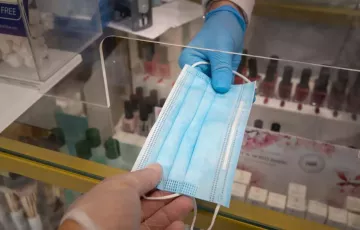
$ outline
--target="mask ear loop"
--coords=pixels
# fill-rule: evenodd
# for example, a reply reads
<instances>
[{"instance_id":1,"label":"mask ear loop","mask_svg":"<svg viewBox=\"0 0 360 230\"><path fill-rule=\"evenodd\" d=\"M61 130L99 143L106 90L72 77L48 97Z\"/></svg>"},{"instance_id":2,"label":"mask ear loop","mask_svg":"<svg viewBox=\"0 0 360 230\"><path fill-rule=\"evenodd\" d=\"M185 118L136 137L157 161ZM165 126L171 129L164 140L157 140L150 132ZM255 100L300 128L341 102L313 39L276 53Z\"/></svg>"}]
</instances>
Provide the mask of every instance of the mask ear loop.
<instances>
[{"instance_id":1,"label":"mask ear loop","mask_svg":"<svg viewBox=\"0 0 360 230\"><path fill-rule=\"evenodd\" d=\"M176 193L177 194L173 194L161 197L155 197L141 196L145 199L150 200L161 200L172 199L180 196L180 194ZM215 224L216 218L218 214L220 208L220 204L218 204L215 209L214 212L211 223L208 229L206 230L210 230L212 229L214 224ZM194 211L194 215L193 220L191 225L190 230L193 230L195 226L197 214L197 207L196 200L197 199L193 198ZM243 79L245 82L250 83L251 83L251 81L243 75L235 71L232 71L233 73ZM205 62L197 62L193 64L192 67L196 67L200 65L208 65L211 63Z\"/></svg>"},{"instance_id":2,"label":"mask ear loop","mask_svg":"<svg viewBox=\"0 0 360 230\"><path fill-rule=\"evenodd\" d=\"M250 83L252 82L248 79L248 78L241 74L233 70L232 72L237 76L238 76L244 80L245 82ZM192 67L196 67L200 65L208 65L211 63L205 62L197 62L193 64Z\"/></svg>"}]
</instances>

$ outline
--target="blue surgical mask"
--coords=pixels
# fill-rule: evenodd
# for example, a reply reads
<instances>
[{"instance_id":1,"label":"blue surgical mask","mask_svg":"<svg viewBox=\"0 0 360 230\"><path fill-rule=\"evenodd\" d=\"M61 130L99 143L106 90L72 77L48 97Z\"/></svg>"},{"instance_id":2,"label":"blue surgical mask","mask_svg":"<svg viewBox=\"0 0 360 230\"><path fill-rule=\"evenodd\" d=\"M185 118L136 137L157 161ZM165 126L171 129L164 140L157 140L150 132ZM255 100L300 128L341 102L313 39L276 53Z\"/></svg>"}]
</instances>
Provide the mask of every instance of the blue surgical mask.
<instances>
[{"instance_id":1,"label":"blue surgical mask","mask_svg":"<svg viewBox=\"0 0 360 230\"><path fill-rule=\"evenodd\" d=\"M159 163L163 168L163 177L157 188L161 190L184 195L204 200L228 207L230 203L232 186L246 126L252 105L255 92L255 83L250 83L239 85L233 85L227 94L218 94L213 90L210 78L196 68L186 65L179 76L155 124L151 130L133 168L133 171L141 169L152 163Z\"/></svg>"}]
</instances>

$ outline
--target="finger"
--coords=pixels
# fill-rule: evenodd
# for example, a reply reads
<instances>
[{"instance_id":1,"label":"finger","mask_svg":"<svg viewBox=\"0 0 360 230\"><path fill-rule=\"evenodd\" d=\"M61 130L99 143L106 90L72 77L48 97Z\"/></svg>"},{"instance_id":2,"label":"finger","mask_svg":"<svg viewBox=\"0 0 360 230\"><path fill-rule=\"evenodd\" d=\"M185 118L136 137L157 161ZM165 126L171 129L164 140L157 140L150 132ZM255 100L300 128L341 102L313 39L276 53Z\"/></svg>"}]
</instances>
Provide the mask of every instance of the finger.
<instances>
[{"instance_id":1,"label":"finger","mask_svg":"<svg viewBox=\"0 0 360 230\"><path fill-rule=\"evenodd\" d=\"M160 209L166 205L174 200L175 198L174 199L158 200L149 200L143 199L141 202L142 217L141 220L142 221L148 218L158 211ZM149 196L151 197L161 197L172 194L172 193L167 192L163 191L156 191Z\"/></svg>"},{"instance_id":2,"label":"finger","mask_svg":"<svg viewBox=\"0 0 360 230\"><path fill-rule=\"evenodd\" d=\"M183 196L177 198L170 203L159 210L153 215L147 219L141 224L148 227L151 229L155 228L156 229L163 229L168 226L172 223L176 221L184 219L191 211L193 208L193 203L191 198Z\"/></svg>"},{"instance_id":3,"label":"finger","mask_svg":"<svg viewBox=\"0 0 360 230\"><path fill-rule=\"evenodd\" d=\"M198 50L191 48L185 48L182 52L180 57L179 60L179 65L181 69L187 64L188 65L192 65L198 62L209 62L209 61L205 56L204 54L203 54ZM209 76L210 74L210 66L208 65L200 65L195 68L199 69L202 72Z\"/></svg>"},{"instance_id":4,"label":"finger","mask_svg":"<svg viewBox=\"0 0 360 230\"><path fill-rule=\"evenodd\" d=\"M214 54L210 56L211 70L212 85L214 90L219 93L225 93L229 91L231 86L233 82L232 63L232 56L231 54L216 52Z\"/></svg>"},{"instance_id":5,"label":"finger","mask_svg":"<svg viewBox=\"0 0 360 230\"><path fill-rule=\"evenodd\" d=\"M180 221L176 221L174 222L169 226L165 229L167 230L183 230L185 229L185 225L184 222Z\"/></svg>"},{"instance_id":6,"label":"finger","mask_svg":"<svg viewBox=\"0 0 360 230\"><path fill-rule=\"evenodd\" d=\"M160 182L162 175L162 167L158 164L152 164L147 167L141 170L132 172L127 174L123 177L124 181L124 183L133 188L141 196L145 194L155 188L158 183Z\"/></svg>"}]
</instances>

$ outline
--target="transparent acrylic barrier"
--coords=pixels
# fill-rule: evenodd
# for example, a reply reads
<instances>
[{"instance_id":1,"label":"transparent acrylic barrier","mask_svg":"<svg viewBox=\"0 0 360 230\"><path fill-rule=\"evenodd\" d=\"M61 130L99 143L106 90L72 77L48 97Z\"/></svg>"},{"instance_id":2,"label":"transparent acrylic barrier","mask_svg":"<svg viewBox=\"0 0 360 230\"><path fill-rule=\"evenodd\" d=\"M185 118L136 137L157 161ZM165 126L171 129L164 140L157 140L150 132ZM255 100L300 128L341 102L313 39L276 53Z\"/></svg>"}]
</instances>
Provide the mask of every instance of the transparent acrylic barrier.
<instances>
[{"instance_id":1,"label":"transparent acrylic barrier","mask_svg":"<svg viewBox=\"0 0 360 230\"><path fill-rule=\"evenodd\" d=\"M1 76L7 81L32 87L43 89L42 85L50 81L59 81L67 70L63 69L64 65L67 69L73 68L81 61L81 57L76 56L91 44L101 35L102 31L98 5L98 1L94 0L88 1L57 1L53 0L47 1L36 1L11 0L6 6L16 9L16 13L19 17L14 21L2 19L3 29L0 38L1 43L2 59L0 66L1 71Z\"/></svg>"},{"instance_id":2,"label":"transparent acrylic barrier","mask_svg":"<svg viewBox=\"0 0 360 230\"><path fill-rule=\"evenodd\" d=\"M4 172L0 176L0 229L8 230L23 229L39 230L46 229L53 230L58 229L61 219L66 209L75 200L74 198L81 195L70 190L61 188L12 173Z\"/></svg>"},{"instance_id":3,"label":"transparent acrylic barrier","mask_svg":"<svg viewBox=\"0 0 360 230\"><path fill-rule=\"evenodd\" d=\"M286 0L271 1L261 0L256 2L252 16L246 32L244 47L248 49L248 54L267 57L277 55L282 59L312 63L323 64L340 67L359 69L358 56L359 17L358 2L354 0L344 1L329 0L319 1L308 1ZM135 37L181 45L187 45L192 38L199 32L204 22L201 1L174 1L166 3L152 7L153 26L137 31L114 19L108 26L116 31L126 31L129 37ZM139 21L139 17L134 16L134 20ZM200 46L198 48L210 48ZM213 32L216 34L216 27Z\"/></svg>"},{"instance_id":4,"label":"transparent acrylic barrier","mask_svg":"<svg viewBox=\"0 0 360 230\"><path fill-rule=\"evenodd\" d=\"M252 81L257 81L258 89L257 95L248 124L238 165L238 173L248 172L248 181L235 179L235 183L241 184L241 190L233 190L234 199L240 199L263 207L267 205L267 200L269 192L290 196L288 189L295 183L307 187L303 201L306 205L309 200L320 201L330 206L354 212L354 207L347 207L347 197L360 198L358 182L360 173L358 154L359 145L357 141L360 130L359 120L359 73L315 64L311 65L297 62L272 59L255 58L250 55L243 55L242 61L236 69ZM104 74L122 73L123 68L128 68L130 78L118 83L122 90L109 90L110 107L61 98L45 97L25 113L17 122L41 128L44 132L31 132L27 134L11 135L15 130L8 129L2 135L29 143L120 168L130 170L162 106L181 70L178 66L178 59L183 47L121 37L110 37L103 40L103 47L109 42L122 43L127 40L129 47L129 65L123 66L121 60L114 65L104 65ZM267 190L261 202L253 201L249 193L252 186ZM99 139L95 131L88 131L89 128L96 128L99 132L101 141L93 145L93 140ZM304 219L308 206L304 206L300 216ZM115 61L122 59L121 52L113 57ZM234 83L239 84L244 83L235 76ZM288 214L294 215L290 204ZM205 50L189 48L199 53ZM64 133L63 142L59 129ZM287 175L281 181L279 175ZM236 57L242 54L228 54ZM117 140L108 142L110 137ZM285 212L287 207L284 207L281 212Z\"/></svg>"}]
</instances>

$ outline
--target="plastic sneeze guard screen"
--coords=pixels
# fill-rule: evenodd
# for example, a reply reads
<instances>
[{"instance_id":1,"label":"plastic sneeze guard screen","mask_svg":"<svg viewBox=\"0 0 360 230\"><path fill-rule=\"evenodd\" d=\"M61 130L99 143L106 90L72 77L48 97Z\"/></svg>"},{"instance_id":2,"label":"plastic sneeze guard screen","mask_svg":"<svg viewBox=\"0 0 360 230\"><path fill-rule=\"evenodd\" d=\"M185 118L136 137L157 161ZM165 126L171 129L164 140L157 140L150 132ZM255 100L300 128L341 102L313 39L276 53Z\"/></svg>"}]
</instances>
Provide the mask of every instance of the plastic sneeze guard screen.
<instances>
[{"instance_id":1,"label":"plastic sneeze guard screen","mask_svg":"<svg viewBox=\"0 0 360 230\"><path fill-rule=\"evenodd\" d=\"M211 85L211 79L196 68L186 65L180 74L157 120L150 133L134 165L133 170L141 169L152 163L158 162L163 168L163 177L157 188L161 190L182 194L219 204L229 207L232 185L236 166L239 156L244 133L247 122L252 105L255 91L255 83L250 83L239 85L233 85L227 94L219 94L214 91Z\"/></svg>"}]
</instances>

